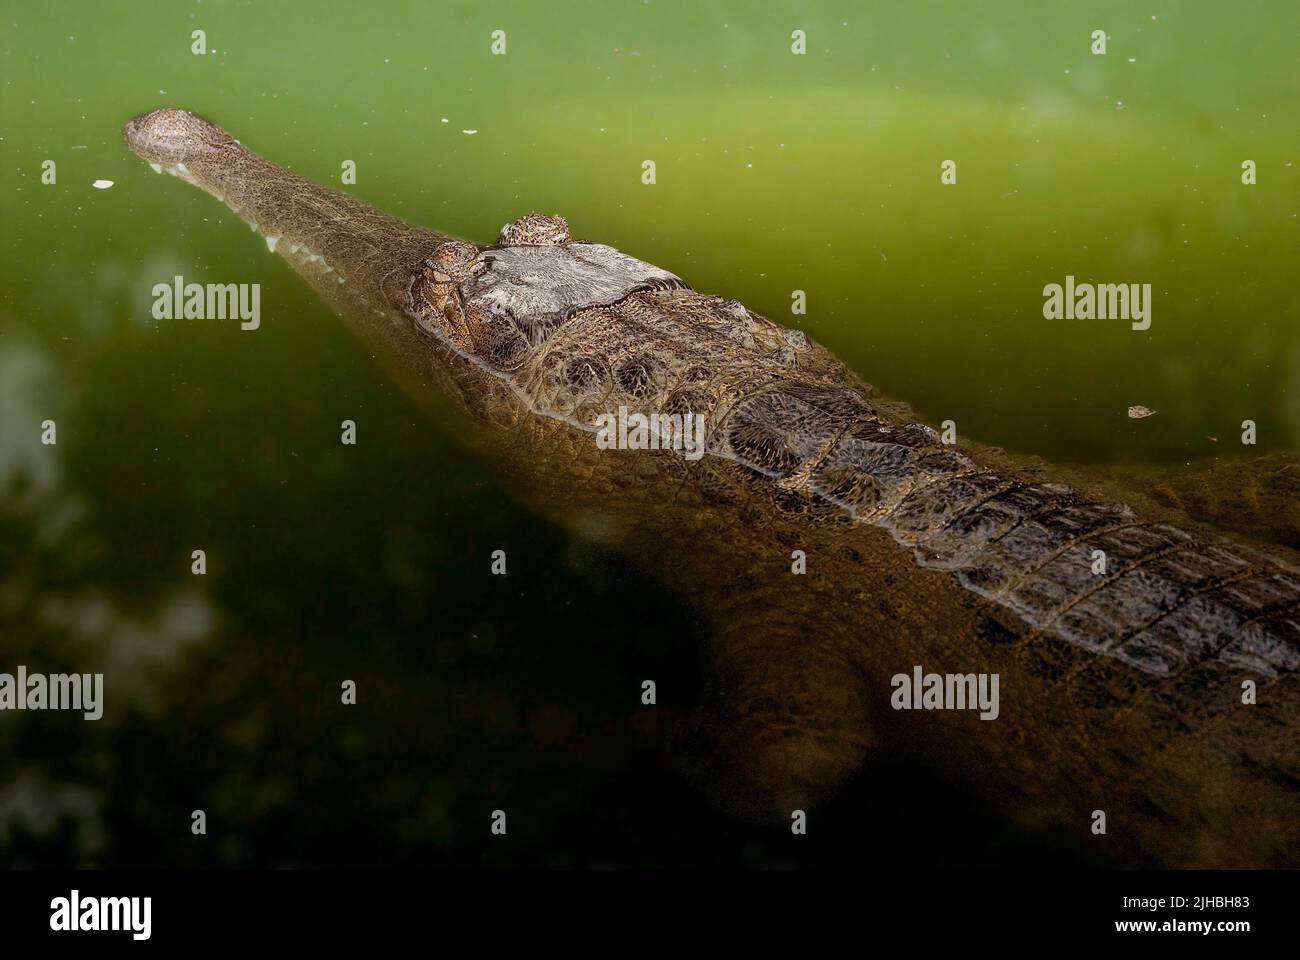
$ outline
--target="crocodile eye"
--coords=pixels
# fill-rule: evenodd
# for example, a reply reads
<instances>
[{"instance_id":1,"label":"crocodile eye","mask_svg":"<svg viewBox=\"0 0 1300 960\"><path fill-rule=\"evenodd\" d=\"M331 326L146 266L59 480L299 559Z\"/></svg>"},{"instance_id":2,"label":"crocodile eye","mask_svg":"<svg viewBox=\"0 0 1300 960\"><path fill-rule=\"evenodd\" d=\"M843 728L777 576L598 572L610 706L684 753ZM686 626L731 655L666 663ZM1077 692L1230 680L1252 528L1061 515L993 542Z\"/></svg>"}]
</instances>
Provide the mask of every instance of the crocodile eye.
<instances>
[{"instance_id":1,"label":"crocodile eye","mask_svg":"<svg viewBox=\"0 0 1300 960\"><path fill-rule=\"evenodd\" d=\"M423 264L423 275L430 283L445 283L464 279L470 275L478 254L478 248L462 241L449 240L442 244L438 248Z\"/></svg>"},{"instance_id":2,"label":"crocodile eye","mask_svg":"<svg viewBox=\"0 0 1300 960\"><path fill-rule=\"evenodd\" d=\"M561 245L571 240L567 222L563 217L533 213L525 216L504 226L500 232L497 245L504 246L531 245Z\"/></svg>"}]
</instances>

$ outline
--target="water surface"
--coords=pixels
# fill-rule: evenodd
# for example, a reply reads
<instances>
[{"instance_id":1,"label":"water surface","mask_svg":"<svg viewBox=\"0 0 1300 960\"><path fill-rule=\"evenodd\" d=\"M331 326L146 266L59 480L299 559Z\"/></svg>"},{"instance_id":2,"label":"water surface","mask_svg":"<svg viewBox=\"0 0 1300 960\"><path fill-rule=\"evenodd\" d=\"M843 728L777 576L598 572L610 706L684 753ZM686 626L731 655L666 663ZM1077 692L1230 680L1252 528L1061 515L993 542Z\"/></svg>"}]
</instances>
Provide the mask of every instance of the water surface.
<instances>
[{"instance_id":1,"label":"water surface","mask_svg":"<svg viewBox=\"0 0 1300 960\"><path fill-rule=\"evenodd\" d=\"M153 106L180 105L215 119L251 147L309 177L337 185L344 160L356 162L355 194L395 213L481 242L530 209L565 214L576 236L610 243L821 339L873 384L981 441L1080 465L1170 464L1300 447L1300 300L1295 289L1300 7L1281 0L1224 10L1220 4L810 3L106 3L11 10L0 27L0 216L0 668L106 670L114 705L97 725L55 714L0 716L0 863L242 865L325 863L780 864L919 855L934 863L1089 861L1083 849L932 780L908 758L885 755L828 810L807 843L729 820L692 790L662 736L707 688L707 654L695 615L612 557L531 517L447 433L420 417L324 307L232 214L203 194L152 174L119 141L123 121ZM149 290L178 273L193 281L261 283L262 328L250 334L231 321L154 321ZM1042 289L1065 278L1153 284L1152 326L1042 319ZM634 699L645 676L660 679L661 716L649 719ZM510 846L489 842L488 811L512 810ZM1257 421L1259 446L1244 451L1236 439L1243 418ZM511 576L487 576L489 552L508 550ZM339 707L341 680L358 681L359 705ZM209 812L209 837L190 836L192 809ZM341 420L358 421L358 446L338 444ZM1107 56L1089 54L1089 34L1109 32ZM208 551L207 576L189 574L194 548ZM1259 185L1240 184L1241 160L1257 162ZM38 443L44 419L58 422L57 446ZM808 55L791 55L791 30L807 31ZM940 185L940 162L957 162L958 184ZM1136 423L1123 414L1135 402L1159 412ZM507 55L489 54L494 29L506 31ZM790 314L793 290L807 293L807 315ZM57 183L42 185L42 161L56 161ZM656 162L656 184L641 183L643 161ZM190 52L198 28L212 52Z\"/></svg>"}]
</instances>

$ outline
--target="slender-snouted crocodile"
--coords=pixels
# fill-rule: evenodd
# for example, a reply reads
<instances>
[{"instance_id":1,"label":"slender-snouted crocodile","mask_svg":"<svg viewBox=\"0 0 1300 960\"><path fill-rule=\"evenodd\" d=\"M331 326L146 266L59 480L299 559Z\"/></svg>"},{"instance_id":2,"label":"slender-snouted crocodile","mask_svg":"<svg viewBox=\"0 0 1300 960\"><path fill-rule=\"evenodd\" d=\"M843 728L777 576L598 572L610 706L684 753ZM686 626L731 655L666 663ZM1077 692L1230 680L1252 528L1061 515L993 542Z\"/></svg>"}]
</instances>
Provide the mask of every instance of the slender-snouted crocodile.
<instances>
[{"instance_id":1,"label":"slender-snouted crocodile","mask_svg":"<svg viewBox=\"0 0 1300 960\"><path fill-rule=\"evenodd\" d=\"M709 726L713 782L744 811L780 815L829 795L885 735L904 748L1090 838L1098 809L1106 814L1106 835L1094 839L1129 862L1224 866L1294 864L1300 851L1297 670L1300 666L1300 574L1293 553L1256 546L1069 487L1037 466L982 447L946 445L904 407L879 396L820 345L727 299L696 293L675 275L603 245L573 241L563 218L532 214L504 227L496 244L485 247L412 225L257 157L219 127L182 109L161 109L130 120L123 135L135 154L223 200L344 315L418 399L443 391L481 423L479 442L533 507L618 547L695 603L711 627L720 704ZM984 722L971 710L893 711L891 678L917 665L927 672L1000 675L1000 717ZM694 460L670 451L598 449L596 419L621 407L644 413L692 413L705 417L707 456ZM794 550L806 552L807 575L792 574Z\"/></svg>"}]
</instances>

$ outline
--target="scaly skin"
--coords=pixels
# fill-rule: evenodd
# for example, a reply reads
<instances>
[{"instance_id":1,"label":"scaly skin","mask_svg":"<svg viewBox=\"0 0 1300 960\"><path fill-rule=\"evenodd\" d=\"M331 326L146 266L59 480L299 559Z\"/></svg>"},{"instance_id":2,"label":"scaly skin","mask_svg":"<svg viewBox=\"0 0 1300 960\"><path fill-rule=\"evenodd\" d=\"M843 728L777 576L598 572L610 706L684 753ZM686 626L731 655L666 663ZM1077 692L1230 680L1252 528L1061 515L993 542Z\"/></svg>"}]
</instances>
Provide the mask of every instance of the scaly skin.
<instances>
[{"instance_id":1,"label":"scaly skin","mask_svg":"<svg viewBox=\"0 0 1300 960\"><path fill-rule=\"evenodd\" d=\"M884 736L1085 836L1097 808L1108 816L1107 848L1128 862L1216 866L1290 864L1300 849L1300 749L1296 672L1300 667L1300 567L1289 549L1249 544L1190 522L1165 498L1139 498L1140 514L1100 493L1087 494L995 450L944 444L903 406L883 399L819 345L728 300L696 293L671 274L600 245L572 242L563 219L532 214L508 226L490 248L413 226L268 163L205 120L180 110L159 110L130 121L124 138L139 156L218 197L262 234L382 355L414 397L433 408L447 394L478 423L476 442L535 510L619 548L694 604L711 625L722 707L709 725L708 783L736 807L757 816L780 815L828 796ZM991 672L1001 677L1001 717L988 723L965 711L896 712L889 707L890 678L916 664L938 673ZM708 454L695 462L671 451L601 450L594 440L598 416L622 407L645 413L695 413L705 417ZM1272 501L1297 488L1290 465L1278 471ZM791 575L791 551L806 551L808 574ZM1241 703L1246 680L1257 683L1257 704Z\"/></svg>"}]
</instances>

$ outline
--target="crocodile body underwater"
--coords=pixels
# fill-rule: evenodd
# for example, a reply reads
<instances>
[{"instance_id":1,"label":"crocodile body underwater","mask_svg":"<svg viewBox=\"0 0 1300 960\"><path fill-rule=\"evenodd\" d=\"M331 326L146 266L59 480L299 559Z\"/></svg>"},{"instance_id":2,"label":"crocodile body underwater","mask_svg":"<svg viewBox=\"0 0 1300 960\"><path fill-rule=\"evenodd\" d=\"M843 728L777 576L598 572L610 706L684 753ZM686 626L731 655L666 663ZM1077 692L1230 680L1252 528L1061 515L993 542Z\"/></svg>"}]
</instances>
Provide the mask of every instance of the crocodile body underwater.
<instances>
[{"instance_id":1,"label":"crocodile body underwater","mask_svg":"<svg viewBox=\"0 0 1300 960\"><path fill-rule=\"evenodd\" d=\"M1208 527L1187 517L1174 501L1124 496L997 450L944 442L904 406L880 396L820 345L729 300L696 292L675 275L602 245L573 241L562 218L531 214L507 226L487 248L410 224L259 158L210 121L166 108L130 120L123 137L138 156L223 200L330 302L419 402L440 394L473 418L475 443L532 509L621 551L692 604L709 626L720 704L709 731L714 788L745 815L782 817L832 795L885 737L904 744L945 771L1088 835L1104 810L1107 848L1121 862L1192 866L1281 866L1300 860L1300 559L1292 550ZM919 667L941 674L998 674L1002 708L994 721L969 710L897 711L891 678ZM704 418L704 457L670 449L602 449L597 433L619 409ZM1295 472L1279 471L1287 487L1262 504L1295 503ZM804 551L807 573L792 573L794 551Z\"/></svg>"}]
</instances>

